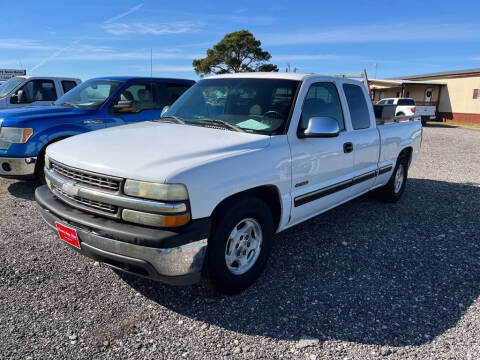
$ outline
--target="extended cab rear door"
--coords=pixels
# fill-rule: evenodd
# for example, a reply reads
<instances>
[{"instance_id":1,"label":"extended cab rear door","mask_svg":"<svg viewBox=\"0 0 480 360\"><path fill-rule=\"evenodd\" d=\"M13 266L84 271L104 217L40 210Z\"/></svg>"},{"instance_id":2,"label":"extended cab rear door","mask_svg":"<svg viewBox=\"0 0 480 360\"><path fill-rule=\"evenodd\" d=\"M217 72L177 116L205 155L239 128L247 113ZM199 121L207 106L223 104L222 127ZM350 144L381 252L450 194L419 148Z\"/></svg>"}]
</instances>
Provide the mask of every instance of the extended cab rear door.
<instances>
[{"instance_id":1,"label":"extended cab rear door","mask_svg":"<svg viewBox=\"0 0 480 360\"><path fill-rule=\"evenodd\" d=\"M312 77L304 80L300 91L288 134L288 140L290 145L292 158L292 199L291 224L299 222L327 210L332 207L347 200L350 196L349 181L353 175L354 155L349 149L352 142L350 127L346 115L347 110L341 95L340 88L343 80L330 78ZM339 136L328 138L298 138L298 132L305 128L310 118L326 116L336 119L341 130Z\"/></svg>"},{"instance_id":2,"label":"extended cab rear door","mask_svg":"<svg viewBox=\"0 0 480 360\"><path fill-rule=\"evenodd\" d=\"M350 189L352 197L371 189L374 186L379 156L380 143L379 134L377 129L371 101L364 85L357 81L343 80L342 90L347 106L346 116L351 124L351 131L350 138L353 145L352 153L354 161L353 168L353 182Z\"/></svg>"}]
</instances>

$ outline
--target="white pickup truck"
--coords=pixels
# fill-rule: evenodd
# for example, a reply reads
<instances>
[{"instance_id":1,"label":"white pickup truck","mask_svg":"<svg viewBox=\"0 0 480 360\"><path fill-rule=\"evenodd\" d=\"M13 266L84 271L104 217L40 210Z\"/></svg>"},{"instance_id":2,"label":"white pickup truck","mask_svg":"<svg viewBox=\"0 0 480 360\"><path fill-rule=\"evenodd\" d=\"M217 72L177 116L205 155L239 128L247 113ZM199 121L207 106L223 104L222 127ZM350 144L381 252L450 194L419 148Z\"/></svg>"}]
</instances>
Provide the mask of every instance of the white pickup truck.
<instances>
[{"instance_id":1,"label":"white pickup truck","mask_svg":"<svg viewBox=\"0 0 480 360\"><path fill-rule=\"evenodd\" d=\"M0 108L14 108L30 106L35 106L52 105L52 103L76 86L81 83L81 79L72 78L54 77L28 76L17 76L10 79L0 85Z\"/></svg>"},{"instance_id":2,"label":"white pickup truck","mask_svg":"<svg viewBox=\"0 0 480 360\"><path fill-rule=\"evenodd\" d=\"M275 234L376 188L389 203L399 200L405 188L408 170L419 154L422 133L420 121L395 122L377 126L371 101L363 84L349 79L297 73L247 73L215 76L200 81L182 95L159 120L96 131L67 139L48 146L45 160L47 185L36 189L36 199L43 218L73 249L117 269L171 284L189 284L199 281L203 274L219 292L230 294L243 290L258 278L266 264Z\"/></svg>"},{"instance_id":3,"label":"white pickup truck","mask_svg":"<svg viewBox=\"0 0 480 360\"><path fill-rule=\"evenodd\" d=\"M432 120L436 118L436 104L429 102L425 102L418 104L411 98L385 98L377 102L377 105L392 105L396 106L395 108L396 116L413 116L417 117L421 119L422 125L425 125L428 120Z\"/></svg>"}]
</instances>

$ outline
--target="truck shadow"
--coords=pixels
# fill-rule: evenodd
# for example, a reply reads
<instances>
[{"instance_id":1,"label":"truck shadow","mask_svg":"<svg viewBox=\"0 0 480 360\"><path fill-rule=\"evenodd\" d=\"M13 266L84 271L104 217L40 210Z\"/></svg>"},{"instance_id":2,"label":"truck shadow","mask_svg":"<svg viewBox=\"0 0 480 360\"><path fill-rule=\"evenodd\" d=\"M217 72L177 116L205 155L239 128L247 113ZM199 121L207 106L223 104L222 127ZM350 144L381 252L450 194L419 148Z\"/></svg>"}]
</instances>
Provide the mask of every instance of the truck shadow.
<instances>
[{"instance_id":1,"label":"truck shadow","mask_svg":"<svg viewBox=\"0 0 480 360\"><path fill-rule=\"evenodd\" d=\"M424 125L425 127L438 128L457 128L459 127L453 124L455 123L450 123L448 124L440 122L429 122L425 125Z\"/></svg>"},{"instance_id":2,"label":"truck shadow","mask_svg":"<svg viewBox=\"0 0 480 360\"><path fill-rule=\"evenodd\" d=\"M29 200L34 200L34 196L35 190L38 185L33 181L23 181L19 180L14 182L13 182L8 186L8 190L10 194L18 198Z\"/></svg>"},{"instance_id":3,"label":"truck shadow","mask_svg":"<svg viewBox=\"0 0 480 360\"><path fill-rule=\"evenodd\" d=\"M480 199L480 187L476 185L452 183L421 179L409 179L407 190L400 202L392 205L382 203L369 194L279 234L266 271L259 281L241 294L229 297L214 295L203 287L175 288L127 275L122 276L133 288L159 304L188 317L237 332L280 339L297 339L304 334L321 340L334 339L364 343L396 346L417 345L428 342L455 325L480 294L480 249L476 232L480 210L480 204L472 199Z\"/></svg>"}]
</instances>

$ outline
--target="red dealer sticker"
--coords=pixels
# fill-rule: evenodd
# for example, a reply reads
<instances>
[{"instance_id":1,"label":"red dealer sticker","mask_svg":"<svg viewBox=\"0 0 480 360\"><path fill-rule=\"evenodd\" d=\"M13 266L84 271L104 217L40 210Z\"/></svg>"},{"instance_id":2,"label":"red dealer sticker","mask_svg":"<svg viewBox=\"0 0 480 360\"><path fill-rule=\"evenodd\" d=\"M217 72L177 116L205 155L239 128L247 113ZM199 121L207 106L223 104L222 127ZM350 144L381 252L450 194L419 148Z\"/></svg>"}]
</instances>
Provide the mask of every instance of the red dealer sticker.
<instances>
[{"instance_id":1,"label":"red dealer sticker","mask_svg":"<svg viewBox=\"0 0 480 360\"><path fill-rule=\"evenodd\" d=\"M56 221L56 225L60 238L68 243L73 246L79 249L81 248L80 245L76 230L72 229L57 222Z\"/></svg>"}]
</instances>

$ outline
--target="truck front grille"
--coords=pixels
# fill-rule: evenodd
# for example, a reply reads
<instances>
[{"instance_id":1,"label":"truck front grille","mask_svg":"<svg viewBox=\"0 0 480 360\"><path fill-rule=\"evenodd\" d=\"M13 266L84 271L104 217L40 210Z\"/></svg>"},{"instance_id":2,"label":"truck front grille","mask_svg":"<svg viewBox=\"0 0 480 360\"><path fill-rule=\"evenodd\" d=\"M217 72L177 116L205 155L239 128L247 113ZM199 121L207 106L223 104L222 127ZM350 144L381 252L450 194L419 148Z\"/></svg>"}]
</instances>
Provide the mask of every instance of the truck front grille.
<instances>
[{"instance_id":1,"label":"truck front grille","mask_svg":"<svg viewBox=\"0 0 480 360\"><path fill-rule=\"evenodd\" d=\"M55 161L51 161L51 169L58 174L68 179L95 187L110 190L116 192L120 190L121 179L109 177L102 175L94 173L88 172L70 167L62 164Z\"/></svg>"},{"instance_id":2,"label":"truck front grille","mask_svg":"<svg viewBox=\"0 0 480 360\"><path fill-rule=\"evenodd\" d=\"M91 211L96 210L95 212L111 217L117 217L118 211L118 207L113 205L108 204L83 198L79 196L72 196L66 193L60 188L54 185L53 186L54 194L56 195L72 206Z\"/></svg>"}]
</instances>

